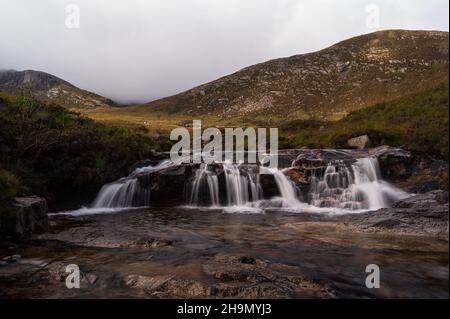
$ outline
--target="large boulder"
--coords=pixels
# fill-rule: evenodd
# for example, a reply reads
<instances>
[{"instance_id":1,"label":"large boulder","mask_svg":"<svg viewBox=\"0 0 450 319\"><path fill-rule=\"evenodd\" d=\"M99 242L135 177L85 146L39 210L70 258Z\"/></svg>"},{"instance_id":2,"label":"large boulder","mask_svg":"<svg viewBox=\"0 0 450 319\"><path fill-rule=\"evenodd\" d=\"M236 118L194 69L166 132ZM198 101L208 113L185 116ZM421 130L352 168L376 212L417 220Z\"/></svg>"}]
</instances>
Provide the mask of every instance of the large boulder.
<instances>
[{"instance_id":1,"label":"large boulder","mask_svg":"<svg viewBox=\"0 0 450 319\"><path fill-rule=\"evenodd\" d=\"M191 175L189 166L175 166L149 173L144 173L137 176L142 188L143 187L151 190L151 203L155 206L173 206L182 205L184 202L184 189L188 176Z\"/></svg>"},{"instance_id":2,"label":"large boulder","mask_svg":"<svg viewBox=\"0 0 450 319\"><path fill-rule=\"evenodd\" d=\"M356 137L348 140L347 144L348 142L349 147L359 149L365 149L369 147L370 147L371 141L368 135L364 135L362 136Z\"/></svg>"},{"instance_id":3,"label":"large boulder","mask_svg":"<svg viewBox=\"0 0 450 319\"><path fill-rule=\"evenodd\" d=\"M393 183L397 186L411 193L426 193L432 191L437 190L442 188L442 182L441 177L444 172L448 172L448 163L423 154L413 154L402 149L383 146L371 150L371 154L377 157L383 177Z\"/></svg>"},{"instance_id":4,"label":"large boulder","mask_svg":"<svg viewBox=\"0 0 450 319\"><path fill-rule=\"evenodd\" d=\"M439 238L448 239L449 206L448 201L448 193L443 191L438 190L423 194L415 195L395 203L392 208L387 208L376 211L360 214L353 214L341 217L343 219L364 231L371 232L382 232L401 233L415 235L433 236Z\"/></svg>"},{"instance_id":5,"label":"large boulder","mask_svg":"<svg viewBox=\"0 0 450 319\"><path fill-rule=\"evenodd\" d=\"M48 228L48 209L46 200L35 196L25 197L16 198L12 206L0 214L0 237L4 238L19 239L24 239L29 238L32 234L45 232Z\"/></svg>"},{"instance_id":6,"label":"large boulder","mask_svg":"<svg viewBox=\"0 0 450 319\"><path fill-rule=\"evenodd\" d=\"M400 148L396 148L387 146L382 146L369 150L369 155L374 156L378 159L381 171L384 177L391 178L404 177L410 175L411 164L413 163L414 158L411 152L409 152Z\"/></svg>"}]
</instances>

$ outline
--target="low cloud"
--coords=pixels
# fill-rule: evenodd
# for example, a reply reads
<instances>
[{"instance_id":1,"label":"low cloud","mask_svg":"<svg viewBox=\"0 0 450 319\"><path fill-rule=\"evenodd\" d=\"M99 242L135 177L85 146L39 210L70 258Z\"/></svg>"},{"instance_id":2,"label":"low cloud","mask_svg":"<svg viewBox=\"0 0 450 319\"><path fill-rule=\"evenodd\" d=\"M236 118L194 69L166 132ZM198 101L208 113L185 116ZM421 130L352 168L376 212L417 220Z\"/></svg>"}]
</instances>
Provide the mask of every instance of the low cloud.
<instances>
[{"instance_id":1,"label":"low cloud","mask_svg":"<svg viewBox=\"0 0 450 319\"><path fill-rule=\"evenodd\" d=\"M176 93L236 71L243 67L275 58L314 51L355 35L376 31L367 26L367 5L374 4L380 8L379 29L388 28L448 30L448 10L449 4L447 0L362 0L186 0L94 0L55 1L51 0L0 0L0 69L33 69L48 72L64 79L80 87L106 96L121 102L144 102ZM66 6L74 3L80 10L80 29L71 29L66 26Z\"/></svg>"}]
</instances>

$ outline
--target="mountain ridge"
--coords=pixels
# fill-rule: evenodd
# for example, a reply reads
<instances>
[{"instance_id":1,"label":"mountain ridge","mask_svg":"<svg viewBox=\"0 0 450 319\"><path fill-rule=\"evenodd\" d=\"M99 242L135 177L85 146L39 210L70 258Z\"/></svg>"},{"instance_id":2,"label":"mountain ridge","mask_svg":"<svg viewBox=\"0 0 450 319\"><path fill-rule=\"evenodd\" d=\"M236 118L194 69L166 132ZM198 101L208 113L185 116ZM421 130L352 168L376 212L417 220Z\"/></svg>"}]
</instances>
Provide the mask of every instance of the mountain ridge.
<instances>
[{"instance_id":1,"label":"mountain ridge","mask_svg":"<svg viewBox=\"0 0 450 319\"><path fill-rule=\"evenodd\" d=\"M371 105L429 88L448 79L448 32L432 31L386 30L350 38L320 51L271 60L244 68L236 72L178 94L140 105L141 107L168 113L183 113L189 115L217 115L223 118L242 116L290 115L299 118L323 118L344 115Z\"/></svg>"}]
</instances>

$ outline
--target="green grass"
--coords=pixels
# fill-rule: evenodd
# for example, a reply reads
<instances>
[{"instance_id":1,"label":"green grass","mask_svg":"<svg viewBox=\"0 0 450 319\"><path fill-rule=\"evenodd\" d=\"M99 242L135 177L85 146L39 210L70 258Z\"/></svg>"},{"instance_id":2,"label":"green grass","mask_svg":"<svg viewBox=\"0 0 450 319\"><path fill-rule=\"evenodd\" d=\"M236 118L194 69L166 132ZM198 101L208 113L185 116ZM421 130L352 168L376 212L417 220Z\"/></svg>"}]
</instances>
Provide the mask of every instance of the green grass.
<instances>
[{"instance_id":1,"label":"green grass","mask_svg":"<svg viewBox=\"0 0 450 319\"><path fill-rule=\"evenodd\" d=\"M135 107L109 109L78 110L83 114L95 120L101 122L130 127L145 127L151 134L158 133L167 139L171 129L181 126L191 127L193 119L201 119L204 127L278 127L280 136L280 147L285 148L305 147L318 148L347 148L347 139L367 133L371 138L375 146L385 144L393 146L402 146L413 151L429 154L447 160L448 154L448 81L430 90L372 106L349 114L337 113L325 120L321 119L313 119L305 114L295 114L287 119L284 115L268 116L247 116L230 119L223 119L216 116L191 116L179 113L169 114L149 108Z\"/></svg>"},{"instance_id":2,"label":"green grass","mask_svg":"<svg viewBox=\"0 0 450 319\"><path fill-rule=\"evenodd\" d=\"M283 137L284 146L293 147L337 148L342 147L347 147L347 139L368 133L375 146L385 144L393 146L402 146L410 150L435 156L446 160L448 159L449 103L448 94L449 90L448 81L433 89L392 101L379 104L350 114L341 120L334 122L306 121L299 120L286 122L280 126Z\"/></svg>"}]
</instances>

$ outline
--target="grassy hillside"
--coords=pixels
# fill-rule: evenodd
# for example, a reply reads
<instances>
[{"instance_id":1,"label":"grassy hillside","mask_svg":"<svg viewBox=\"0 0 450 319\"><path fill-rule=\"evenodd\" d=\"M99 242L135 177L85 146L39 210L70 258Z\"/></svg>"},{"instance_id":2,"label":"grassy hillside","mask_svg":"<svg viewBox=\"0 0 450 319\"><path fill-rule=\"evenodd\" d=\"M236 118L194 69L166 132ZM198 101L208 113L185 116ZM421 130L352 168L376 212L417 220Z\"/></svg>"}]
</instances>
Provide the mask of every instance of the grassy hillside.
<instances>
[{"instance_id":1,"label":"grassy hillside","mask_svg":"<svg viewBox=\"0 0 450 319\"><path fill-rule=\"evenodd\" d=\"M285 147L300 147L304 146L318 148L333 147L346 147L347 139L368 133L375 145L387 144L394 146L403 146L408 149L422 153L426 153L447 160L448 156L449 110L449 88L448 81L432 89L388 102L377 104L369 108L351 113L342 120L335 122L307 121L289 121L280 126L280 130L283 134L283 143Z\"/></svg>"},{"instance_id":2,"label":"grassy hillside","mask_svg":"<svg viewBox=\"0 0 450 319\"><path fill-rule=\"evenodd\" d=\"M6 200L17 194L33 194L44 196L51 201L70 195L74 197L91 196L104 184L127 174L129 166L140 159L151 157L152 149L159 149L160 145L147 136L147 131L99 124L56 105L48 105L33 99L0 95L0 186L5 197L0 199Z\"/></svg>"},{"instance_id":3,"label":"grassy hillside","mask_svg":"<svg viewBox=\"0 0 450 319\"><path fill-rule=\"evenodd\" d=\"M448 78L448 32L387 30L355 37L339 43L321 51L273 60L248 67L237 72L178 94L142 105L141 114L157 111L171 115L214 116L227 120L241 117L260 118L275 117L328 120L341 118L347 114L387 100L390 100L431 88Z\"/></svg>"},{"instance_id":4,"label":"grassy hillside","mask_svg":"<svg viewBox=\"0 0 450 319\"><path fill-rule=\"evenodd\" d=\"M91 196L105 183L126 175L130 166L138 160L151 157L153 149L168 149L171 144L155 141L147 128L140 127L132 111L128 119L109 112L101 113L110 116L102 119L110 124L102 124L55 105L48 105L33 99L0 95L0 206L19 194L35 194L44 196L51 201L64 199L66 196L84 198ZM435 88L356 111L338 121L298 120L279 117L254 118L246 117L225 121L212 117L205 118L205 126L279 127L281 148L345 148L349 138L368 133L375 146L385 144L404 147L410 150L448 160L449 103L448 94L449 86L447 80ZM148 127L154 126L166 139L172 127L190 125L193 117L183 116L169 116L155 112L151 118L141 117ZM129 127L110 125L116 121L122 124L127 123Z\"/></svg>"},{"instance_id":5,"label":"grassy hillside","mask_svg":"<svg viewBox=\"0 0 450 319\"><path fill-rule=\"evenodd\" d=\"M278 127L280 136L280 147L286 148L305 147L321 148L328 147L332 148L347 147L347 139L364 134L369 134L375 145L388 144L394 146L403 146L417 152L428 153L440 158L447 160L448 154L448 80L430 89L390 101L377 104L361 110L353 112L339 120L331 121L304 119L297 119L282 115L274 116L244 116L231 119L222 119L218 117L201 115L197 116L191 116L179 114L167 114L156 111L145 111L140 107L109 109L79 110L85 115L98 121L131 127L138 125L145 126L153 134L157 133L167 138L171 129L181 126L189 127L192 123L192 119L202 119L204 127Z\"/></svg>"}]
</instances>

